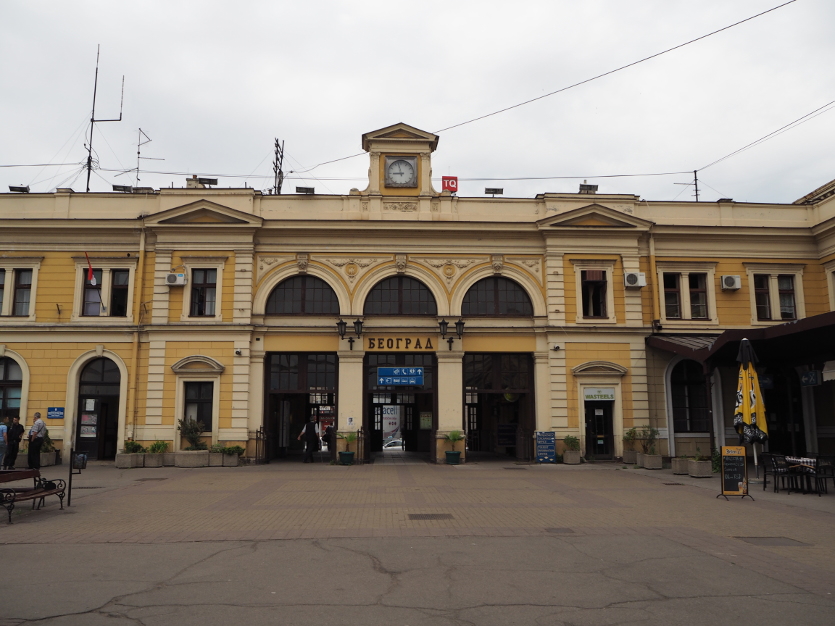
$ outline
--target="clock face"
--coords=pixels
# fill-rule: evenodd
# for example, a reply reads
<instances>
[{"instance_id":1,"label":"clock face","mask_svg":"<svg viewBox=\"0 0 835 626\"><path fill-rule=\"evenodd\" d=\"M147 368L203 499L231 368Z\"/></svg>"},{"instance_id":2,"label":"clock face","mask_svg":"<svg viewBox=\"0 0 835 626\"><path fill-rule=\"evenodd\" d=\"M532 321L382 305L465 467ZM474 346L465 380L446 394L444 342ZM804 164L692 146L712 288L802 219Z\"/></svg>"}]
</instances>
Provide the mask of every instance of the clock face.
<instances>
[{"instance_id":1,"label":"clock face","mask_svg":"<svg viewBox=\"0 0 835 626\"><path fill-rule=\"evenodd\" d=\"M386 157L385 181L386 187L417 187L417 178L416 157Z\"/></svg>"}]
</instances>

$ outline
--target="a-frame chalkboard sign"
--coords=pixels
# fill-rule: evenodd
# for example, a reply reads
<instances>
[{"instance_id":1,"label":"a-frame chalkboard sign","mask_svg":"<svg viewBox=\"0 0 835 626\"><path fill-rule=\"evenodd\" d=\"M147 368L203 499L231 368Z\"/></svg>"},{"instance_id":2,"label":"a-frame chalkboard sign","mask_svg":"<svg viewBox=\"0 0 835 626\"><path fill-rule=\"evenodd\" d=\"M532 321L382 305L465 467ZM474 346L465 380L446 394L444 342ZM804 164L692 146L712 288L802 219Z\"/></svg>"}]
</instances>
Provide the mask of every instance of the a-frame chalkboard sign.
<instances>
[{"instance_id":1,"label":"a-frame chalkboard sign","mask_svg":"<svg viewBox=\"0 0 835 626\"><path fill-rule=\"evenodd\" d=\"M727 500L729 496L734 496L742 498L748 497L754 500L752 496L748 493L748 482L746 450L744 446L722 446L721 451L722 468L721 477L721 493L715 497L723 497Z\"/></svg>"}]
</instances>

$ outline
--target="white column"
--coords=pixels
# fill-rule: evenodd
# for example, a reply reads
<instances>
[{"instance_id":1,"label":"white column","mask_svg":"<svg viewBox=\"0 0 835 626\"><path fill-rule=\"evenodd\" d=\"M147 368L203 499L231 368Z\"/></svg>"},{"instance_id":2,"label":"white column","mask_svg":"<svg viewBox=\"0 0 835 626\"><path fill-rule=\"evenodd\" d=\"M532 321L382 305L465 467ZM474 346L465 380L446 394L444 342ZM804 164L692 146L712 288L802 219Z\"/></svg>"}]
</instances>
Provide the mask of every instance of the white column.
<instances>
[{"instance_id":1,"label":"white column","mask_svg":"<svg viewBox=\"0 0 835 626\"><path fill-rule=\"evenodd\" d=\"M535 405L535 431L552 431L551 406L550 381L550 367L549 358L550 356L548 352L538 352L534 354L534 379Z\"/></svg>"},{"instance_id":2,"label":"white column","mask_svg":"<svg viewBox=\"0 0 835 626\"><path fill-rule=\"evenodd\" d=\"M338 430L342 432L358 430L362 426L363 394L364 387L363 370L363 362L364 352L358 351L338 351L339 365Z\"/></svg>"}]
</instances>

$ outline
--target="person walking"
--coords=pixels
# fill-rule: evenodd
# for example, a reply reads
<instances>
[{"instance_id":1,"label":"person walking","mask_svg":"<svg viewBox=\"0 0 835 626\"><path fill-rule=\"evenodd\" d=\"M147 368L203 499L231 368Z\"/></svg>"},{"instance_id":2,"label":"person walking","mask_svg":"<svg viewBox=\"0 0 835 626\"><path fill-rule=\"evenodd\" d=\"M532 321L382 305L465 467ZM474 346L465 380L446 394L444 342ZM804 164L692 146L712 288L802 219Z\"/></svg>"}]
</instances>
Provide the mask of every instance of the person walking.
<instances>
[{"instance_id":1,"label":"person walking","mask_svg":"<svg viewBox=\"0 0 835 626\"><path fill-rule=\"evenodd\" d=\"M0 422L0 467L4 467L4 458L7 453L8 439L8 428L5 422Z\"/></svg>"},{"instance_id":2,"label":"person walking","mask_svg":"<svg viewBox=\"0 0 835 626\"><path fill-rule=\"evenodd\" d=\"M41 413L37 411L34 415L35 420L29 431L28 465L29 469L40 469L40 451L44 441L45 432L46 428L45 424L41 418Z\"/></svg>"},{"instance_id":3,"label":"person walking","mask_svg":"<svg viewBox=\"0 0 835 626\"><path fill-rule=\"evenodd\" d=\"M12 420L12 424L8 429L7 436L8 440L6 453L3 462L3 466L7 469L15 469L15 463L18 455L20 443L25 429L20 423L20 416L15 416Z\"/></svg>"},{"instance_id":4,"label":"person walking","mask_svg":"<svg viewBox=\"0 0 835 626\"><path fill-rule=\"evenodd\" d=\"M314 462L314 452L318 450L320 442L319 436L316 430L316 425L315 416L311 416L309 421L298 436L298 440L304 439L306 447L303 463Z\"/></svg>"}]
</instances>

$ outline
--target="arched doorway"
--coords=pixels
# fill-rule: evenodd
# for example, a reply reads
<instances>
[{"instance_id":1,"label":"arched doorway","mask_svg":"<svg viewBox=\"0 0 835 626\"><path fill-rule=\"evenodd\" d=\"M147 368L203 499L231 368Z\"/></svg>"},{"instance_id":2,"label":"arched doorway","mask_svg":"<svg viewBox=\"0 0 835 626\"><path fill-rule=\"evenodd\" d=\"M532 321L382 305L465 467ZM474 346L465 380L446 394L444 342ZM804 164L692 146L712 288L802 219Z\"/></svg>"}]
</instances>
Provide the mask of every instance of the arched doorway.
<instances>
[{"instance_id":1,"label":"arched doorway","mask_svg":"<svg viewBox=\"0 0 835 626\"><path fill-rule=\"evenodd\" d=\"M89 459L114 459L117 450L120 384L121 380L119 368L112 360L103 357L91 360L83 369L80 375L78 417L76 431L76 451L88 454Z\"/></svg>"}]
</instances>

